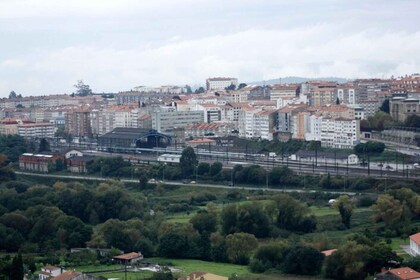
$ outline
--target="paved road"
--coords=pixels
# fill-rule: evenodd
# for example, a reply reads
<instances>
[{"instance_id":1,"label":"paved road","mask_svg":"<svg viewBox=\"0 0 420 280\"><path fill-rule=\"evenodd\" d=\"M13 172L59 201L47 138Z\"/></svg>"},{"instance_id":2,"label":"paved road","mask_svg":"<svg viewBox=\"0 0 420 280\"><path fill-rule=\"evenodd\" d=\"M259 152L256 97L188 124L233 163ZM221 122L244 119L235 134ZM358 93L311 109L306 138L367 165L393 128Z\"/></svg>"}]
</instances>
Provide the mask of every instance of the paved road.
<instances>
[{"instance_id":1,"label":"paved road","mask_svg":"<svg viewBox=\"0 0 420 280\"><path fill-rule=\"evenodd\" d=\"M205 188L216 188L231 189L254 190L260 190L278 192L290 192L309 193L313 193L317 192L335 194L339 195L343 194L352 195L356 195L356 192L340 191L324 191L309 189L276 189L260 187L237 186L233 186L210 184L205 184L199 183L197 184L187 184L190 186L195 186ZM100 181L105 181L113 178L105 178L90 176L65 175L33 173L27 172L15 171L16 174L21 175L52 178L63 179L85 180ZM180 182L172 181L165 181L164 184L178 186L187 185ZM120 179L121 182L134 183L138 183L138 180L130 179Z\"/></svg>"}]
</instances>

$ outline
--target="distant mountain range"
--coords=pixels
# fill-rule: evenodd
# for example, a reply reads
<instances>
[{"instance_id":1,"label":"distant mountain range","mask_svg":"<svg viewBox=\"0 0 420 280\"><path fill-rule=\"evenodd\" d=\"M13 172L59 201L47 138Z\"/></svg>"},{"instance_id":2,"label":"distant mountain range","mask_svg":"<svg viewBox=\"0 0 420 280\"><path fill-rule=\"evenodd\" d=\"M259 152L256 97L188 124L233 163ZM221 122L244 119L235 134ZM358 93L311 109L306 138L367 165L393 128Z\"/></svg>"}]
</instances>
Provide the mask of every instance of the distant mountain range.
<instances>
[{"instance_id":1,"label":"distant mountain range","mask_svg":"<svg viewBox=\"0 0 420 280\"><path fill-rule=\"evenodd\" d=\"M332 81L334 81L340 83L345 83L351 80L343 78L335 77L330 77L312 78L300 77L296 77L290 76L292 77L283 77L276 79L265 80L265 81L248 82L245 84L252 85L264 85L277 84L302 83L313 80Z\"/></svg>"}]
</instances>

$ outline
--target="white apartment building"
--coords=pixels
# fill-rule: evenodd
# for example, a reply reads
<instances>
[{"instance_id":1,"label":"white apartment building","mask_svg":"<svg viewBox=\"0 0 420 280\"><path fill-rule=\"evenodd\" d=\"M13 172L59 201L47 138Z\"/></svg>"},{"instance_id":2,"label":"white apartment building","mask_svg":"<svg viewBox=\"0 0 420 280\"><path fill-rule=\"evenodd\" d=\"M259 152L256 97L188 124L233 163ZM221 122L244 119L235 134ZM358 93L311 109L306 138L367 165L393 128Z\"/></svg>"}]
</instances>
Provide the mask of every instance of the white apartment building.
<instances>
[{"instance_id":1,"label":"white apartment building","mask_svg":"<svg viewBox=\"0 0 420 280\"><path fill-rule=\"evenodd\" d=\"M54 137L55 129L54 125L50 123L28 123L26 124L21 124L17 126L18 134L19 135L25 138L52 138Z\"/></svg>"},{"instance_id":2,"label":"white apartment building","mask_svg":"<svg viewBox=\"0 0 420 280\"><path fill-rule=\"evenodd\" d=\"M307 124L308 131L305 134L305 140L308 141L321 141L321 131L323 116L318 114L314 114L307 118L308 123Z\"/></svg>"},{"instance_id":3,"label":"white apartment building","mask_svg":"<svg viewBox=\"0 0 420 280\"><path fill-rule=\"evenodd\" d=\"M207 91L214 90L223 90L233 84L234 85L237 87L238 85L238 80L237 78L223 77L216 77L212 78L208 78L206 81L206 87Z\"/></svg>"},{"instance_id":4,"label":"white apartment building","mask_svg":"<svg viewBox=\"0 0 420 280\"><path fill-rule=\"evenodd\" d=\"M92 130L93 135L102 135L111 131L116 127L120 127L137 128L139 123L140 108L134 108L129 106L125 106L111 106L98 110L92 110L90 113L90 119Z\"/></svg>"},{"instance_id":5,"label":"white apartment building","mask_svg":"<svg viewBox=\"0 0 420 280\"><path fill-rule=\"evenodd\" d=\"M138 122L137 122L139 115L139 110L138 108L134 109L127 109L123 108L121 109L117 109L115 112L115 127L123 127L136 128Z\"/></svg>"},{"instance_id":6,"label":"white apartment building","mask_svg":"<svg viewBox=\"0 0 420 280\"><path fill-rule=\"evenodd\" d=\"M360 142L360 120L349 119L341 118L323 118L321 125L321 144L323 147L327 147L345 149L351 149Z\"/></svg>"},{"instance_id":7,"label":"white apartment building","mask_svg":"<svg viewBox=\"0 0 420 280\"><path fill-rule=\"evenodd\" d=\"M276 126L277 110L263 110L254 114L253 130L253 138L258 138L266 140L273 140L273 133L275 129Z\"/></svg>"},{"instance_id":8,"label":"white apartment building","mask_svg":"<svg viewBox=\"0 0 420 280\"><path fill-rule=\"evenodd\" d=\"M260 109L248 108L243 108L243 109L239 111L238 119L238 123L239 137L248 138L254 138L254 114L262 110Z\"/></svg>"},{"instance_id":9,"label":"white apartment building","mask_svg":"<svg viewBox=\"0 0 420 280\"><path fill-rule=\"evenodd\" d=\"M239 136L241 137L253 139L260 139L273 140L273 133L275 129L276 125L277 110L272 110L252 109L248 108L240 111L239 118L238 126L239 132Z\"/></svg>"}]
</instances>

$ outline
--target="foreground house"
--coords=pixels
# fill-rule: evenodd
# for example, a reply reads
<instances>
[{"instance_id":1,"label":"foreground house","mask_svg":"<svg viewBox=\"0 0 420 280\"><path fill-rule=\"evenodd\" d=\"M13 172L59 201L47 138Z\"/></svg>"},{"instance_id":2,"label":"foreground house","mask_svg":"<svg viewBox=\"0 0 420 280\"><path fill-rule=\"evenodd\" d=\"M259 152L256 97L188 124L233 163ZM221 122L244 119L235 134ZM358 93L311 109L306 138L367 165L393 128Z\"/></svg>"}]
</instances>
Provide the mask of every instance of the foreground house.
<instances>
[{"instance_id":1,"label":"foreground house","mask_svg":"<svg viewBox=\"0 0 420 280\"><path fill-rule=\"evenodd\" d=\"M414 234L409 237L410 241L410 253L412 256L416 256L420 255L420 233L415 233L417 234Z\"/></svg>"},{"instance_id":2,"label":"foreground house","mask_svg":"<svg viewBox=\"0 0 420 280\"><path fill-rule=\"evenodd\" d=\"M42 267L40 272L39 275L39 280L44 280L48 279L52 277L56 277L62 273L63 273L63 269L59 267L48 265L43 267Z\"/></svg>"},{"instance_id":3,"label":"foreground house","mask_svg":"<svg viewBox=\"0 0 420 280\"><path fill-rule=\"evenodd\" d=\"M82 280L91 278L93 277L88 277L83 275L82 273L72 270L71 271L67 271L55 277L51 278L51 280Z\"/></svg>"},{"instance_id":4,"label":"foreground house","mask_svg":"<svg viewBox=\"0 0 420 280\"><path fill-rule=\"evenodd\" d=\"M381 273L375 276L374 280L420 280L420 273L414 270L409 267L403 267L401 268L391 269L387 271Z\"/></svg>"},{"instance_id":5,"label":"foreground house","mask_svg":"<svg viewBox=\"0 0 420 280\"><path fill-rule=\"evenodd\" d=\"M132 252L130 253L124 254L116 256L113 257L113 260L120 263L124 265L131 265L143 259L143 255L139 252Z\"/></svg>"}]
</instances>

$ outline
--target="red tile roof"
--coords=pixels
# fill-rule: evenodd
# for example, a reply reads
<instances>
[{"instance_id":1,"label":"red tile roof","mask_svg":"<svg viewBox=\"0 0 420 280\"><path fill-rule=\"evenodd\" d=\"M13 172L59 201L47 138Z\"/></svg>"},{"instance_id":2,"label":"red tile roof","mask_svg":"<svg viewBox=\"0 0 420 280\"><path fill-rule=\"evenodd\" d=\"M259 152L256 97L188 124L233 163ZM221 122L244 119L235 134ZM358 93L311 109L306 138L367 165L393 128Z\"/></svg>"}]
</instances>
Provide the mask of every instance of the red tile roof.
<instances>
[{"instance_id":1,"label":"red tile roof","mask_svg":"<svg viewBox=\"0 0 420 280\"><path fill-rule=\"evenodd\" d=\"M420 273L414 270L409 267L401 267L403 268L392 269L388 271L390 273L396 276L401 279L407 280L411 279L415 279L420 278Z\"/></svg>"},{"instance_id":2,"label":"red tile roof","mask_svg":"<svg viewBox=\"0 0 420 280\"><path fill-rule=\"evenodd\" d=\"M48 270L52 271L53 270L61 269L62 268L50 265L47 265L43 267L40 269Z\"/></svg>"},{"instance_id":3,"label":"red tile roof","mask_svg":"<svg viewBox=\"0 0 420 280\"><path fill-rule=\"evenodd\" d=\"M409 238L415 242L415 243L420 244L420 232L415 234L414 234L409 237Z\"/></svg>"},{"instance_id":4,"label":"red tile roof","mask_svg":"<svg viewBox=\"0 0 420 280\"><path fill-rule=\"evenodd\" d=\"M327 250L320 252L326 256L326 257L332 255L335 251L336 253L337 249L329 249L331 250Z\"/></svg>"},{"instance_id":5,"label":"red tile roof","mask_svg":"<svg viewBox=\"0 0 420 280\"><path fill-rule=\"evenodd\" d=\"M131 253L124 254L112 257L115 259L125 260L129 260L141 257L143 256L139 253L135 252L131 252Z\"/></svg>"},{"instance_id":6,"label":"red tile roof","mask_svg":"<svg viewBox=\"0 0 420 280\"><path fill-rule=\"evenodd\" d=\"M56 277L51 278L50 280L70 280L80 275L81 275L81 273L76 271L66 271Z\"/></svg>"}]
</instances>

